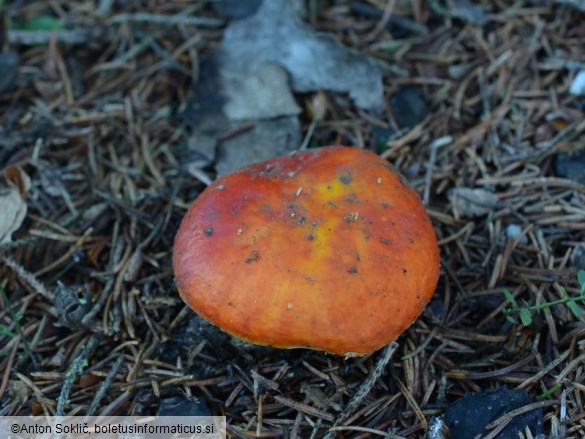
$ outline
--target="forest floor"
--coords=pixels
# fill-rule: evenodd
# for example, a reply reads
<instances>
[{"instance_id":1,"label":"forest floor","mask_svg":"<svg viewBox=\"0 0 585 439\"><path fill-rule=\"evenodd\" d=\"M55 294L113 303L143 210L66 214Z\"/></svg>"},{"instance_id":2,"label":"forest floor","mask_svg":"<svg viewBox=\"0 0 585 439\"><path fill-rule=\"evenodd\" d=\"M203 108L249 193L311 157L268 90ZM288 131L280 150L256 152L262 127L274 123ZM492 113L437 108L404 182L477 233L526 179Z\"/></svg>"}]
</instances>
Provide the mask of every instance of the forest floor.
<instances>
[{"instance_id":1,"label":"forest floor","mask_svg":"<svg viewBox=\"0 0 585 439\"><path fill-rule=\"evenodd\" d=\"M449 8L436 1L307 1L307 24L386 66L383 76L384 110L361 110L347 94L324 89L294 94L301 111L299 133L312 147L339 144L375 151L403 173L425 203L439 239L442 267L438 288L428 309L400 339L389 365L372 381L375 365L388 351L348 359L313 351L264 348L239 343L197 317L177 296L171 265L174 235L188 206L216 175L213 158L202 166L188 166L200 159L192 147L197 128L190 119L203 64L220 46L229 19L211 1L53 2L4 2L0 88L0 164L5 177L0 190L0 288L0 415L56 414L136 415L161 413L163 401L197 400L202 411L226 416L232 437L359 437L430 438L444 409L470 392L480 393L505 387L526 391L531 401L526 411L539 411L546 436L585 438L585 279L578 280L578 269L585 269L585 98L569 91L579 71L585 69L584 14L568 7L525 1L448 2ZM216 142L237 139L252 123L217 134ZM506 415L491 426L491 438L511 420ZM368 386L364 399L354 399L362 386ZM315 120L315 102L326 108Z\"/></svg>"}]
</instances>

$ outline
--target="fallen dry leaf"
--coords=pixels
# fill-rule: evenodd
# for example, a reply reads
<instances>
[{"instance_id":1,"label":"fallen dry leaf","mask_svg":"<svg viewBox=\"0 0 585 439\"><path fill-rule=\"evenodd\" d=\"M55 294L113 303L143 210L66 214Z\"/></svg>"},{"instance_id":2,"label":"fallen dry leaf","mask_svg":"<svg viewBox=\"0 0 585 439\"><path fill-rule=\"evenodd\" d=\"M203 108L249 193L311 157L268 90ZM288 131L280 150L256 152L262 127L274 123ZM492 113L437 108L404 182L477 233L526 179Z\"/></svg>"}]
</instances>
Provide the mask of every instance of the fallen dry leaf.
<instances>
[{"instance_id":1,"label":"fallen dry leaf","mask_svg":"<svg viewBox=\"0 0 585 439\"><path fill-rule=\"evenodd\" d=\"M12 239L12 233L19 229L26 215L27 209L26 200L28 196L28 191L30 187L30 178L19 166L10 166L4 170L4 174L8 187L0 188L0 208L3 212L0 216L0 244L9 243Z\"/></svg>"},{"instance_id":2,"label":"fallen dry leaf","mask_svg":"<svg viewBox=\"0 0 585 439\"><path fill-rule=\"evenodd\" d=\"M383 107L384 90L382 78L383 68L381 62L373 59L355 50L349 49L331 34L319 33L302 21L301 2L292 2L285 0L264 1L255 14L240 20L231 21L225 31L223 40L216 55L218 64L223 76L226 71L241 73L257 70L269 63L275 63L285 68L290 75L292 90L303 93L325 90L349 94L359 108L374 109Z\"/></svg>"},{"instance_id":3,"label":"fallen dry leaf","mask_svg":"<svg viewBox=\"0 0 585 439\"><path fill-rule=\"evenodd\" d=\"M466 218L482 216L488 213L496 207L499 201L498 196L492 192L484 189L456 188L449 193L449 197L454 206L454 209L457 216Z\"/></svg>"}]
</instances>

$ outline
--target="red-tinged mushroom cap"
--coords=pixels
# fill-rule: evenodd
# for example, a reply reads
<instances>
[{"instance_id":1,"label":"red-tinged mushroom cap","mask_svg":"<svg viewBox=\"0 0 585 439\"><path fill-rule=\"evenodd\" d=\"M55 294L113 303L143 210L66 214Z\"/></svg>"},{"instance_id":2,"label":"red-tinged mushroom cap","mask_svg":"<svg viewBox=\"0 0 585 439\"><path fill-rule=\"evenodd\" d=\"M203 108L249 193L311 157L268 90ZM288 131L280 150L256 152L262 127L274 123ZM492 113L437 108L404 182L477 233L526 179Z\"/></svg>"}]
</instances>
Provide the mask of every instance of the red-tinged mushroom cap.
<instances>
[{"instance_id":1,"label":"red-tinged mushroom cap","mask_svg":"<svg viewBox=\"0 0 585 439\"><path fill-rule=\"evenodd\" d=\"M432 225L417 195L383 159L372 153L345 147L326 147L252 165L220 178L203 192L190 207L176 235L173 262L176 284L182 299L201 316L234 336L254 343L284 348L305 347L342 355L362 355L375 351L395 339L414 322L429 301L436 287L440 263L437 241Z\"/></svg>"}]
</instances>

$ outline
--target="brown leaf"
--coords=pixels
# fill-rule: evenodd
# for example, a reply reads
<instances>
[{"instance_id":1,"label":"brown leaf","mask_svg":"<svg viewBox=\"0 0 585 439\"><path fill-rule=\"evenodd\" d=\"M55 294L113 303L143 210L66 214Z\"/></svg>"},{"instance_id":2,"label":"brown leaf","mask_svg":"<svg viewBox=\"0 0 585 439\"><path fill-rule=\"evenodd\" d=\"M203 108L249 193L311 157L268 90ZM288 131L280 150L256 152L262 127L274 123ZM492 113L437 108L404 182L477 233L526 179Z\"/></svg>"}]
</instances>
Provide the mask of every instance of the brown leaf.
<instances>
[{"instance_id":1,"label":"brown leaf","mask_svg":"<svg viewBox=\"0 0 585 439\"><path fill-rule=\"evenodd\" d=\"M30 188L31 183L30 178L20 167L14 165L7 167L4 171L4 175L9 185L14 188L19 189L18 190L23 201L26 201L28 197L28 192Z\"/></svg>"}]
</instances>

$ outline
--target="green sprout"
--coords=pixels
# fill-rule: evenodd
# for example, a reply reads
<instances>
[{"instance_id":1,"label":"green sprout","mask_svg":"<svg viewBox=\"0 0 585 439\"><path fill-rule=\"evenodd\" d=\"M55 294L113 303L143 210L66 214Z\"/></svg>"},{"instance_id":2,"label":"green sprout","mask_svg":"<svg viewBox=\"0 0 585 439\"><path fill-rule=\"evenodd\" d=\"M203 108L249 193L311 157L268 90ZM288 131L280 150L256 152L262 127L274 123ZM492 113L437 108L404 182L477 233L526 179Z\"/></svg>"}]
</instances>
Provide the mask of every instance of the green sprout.
<instances>
[{"instance_id":1,"label":"green sprout","mask_svg":"<svg viewBox=\"0 0 585 439\"><path fill-rule=\"evenodd\" d=\"M23 30L36 31L41 31L62 30L65 28L58 18L52 16L46 15L42 15L40 16L34 17L22 23L21 27Z\"/></svg>"},{"instance_id":2,"label":"green sprout","mask_svg":"<svg viewBox=\"0 0 585 439\"><path fill-rule=\"evenodd\" d=\"M503 290L505 297L512 306L504 308L503 312L507 320L513 323L518 323L511 315L518 314L523 325L527 326L531 325L533 313L537 311L559 305L566 305L573 315L577 318L583 318L583 310L579 307L579 302L585 304L585 270L578 270L577 277L580 288L580 294L576 297L570 297L564 288L560 287L561 294L562 298L558 300L536 305L530 305L524 300L522 300L524 306L520 306L510 291L506 289Z\"/></svg>"},{"instance_id":3,"label":"green sprout","mask_svg":"<svg viewBox=\"0 0 585 439\"><path fill-rule=\"evenodd\" d=\"M552 387L539 395L538 394L538 399L542 400L548 398L556 392L561 389L561 385L559 382Z\"/></svg>"},{"instance_id":4,"label":"green sprout","mask_svg":"<svg viewBox=\"0 0 585 439\"><path fill-rule=\"evenodd\" d=\"M17 332L20 336L26 351L30 353L29 347L20 323L22 315L14 310L10 301L4 289L0 286L0 297L4 303L7 308L12 319L14 321ZM16 337L16 333L12 332L7 326L0 324L0 335L12 338ZM8 354L8 352L0 351L0 355L4 356Z\"/></svg>"}]
</instances>

